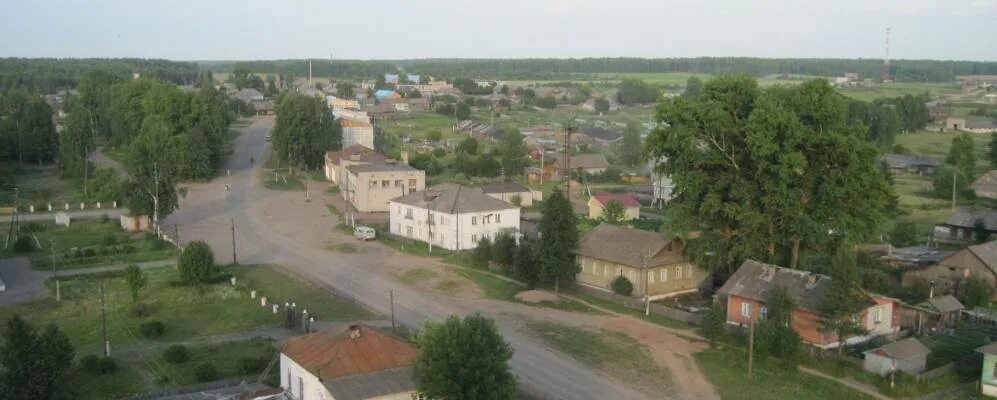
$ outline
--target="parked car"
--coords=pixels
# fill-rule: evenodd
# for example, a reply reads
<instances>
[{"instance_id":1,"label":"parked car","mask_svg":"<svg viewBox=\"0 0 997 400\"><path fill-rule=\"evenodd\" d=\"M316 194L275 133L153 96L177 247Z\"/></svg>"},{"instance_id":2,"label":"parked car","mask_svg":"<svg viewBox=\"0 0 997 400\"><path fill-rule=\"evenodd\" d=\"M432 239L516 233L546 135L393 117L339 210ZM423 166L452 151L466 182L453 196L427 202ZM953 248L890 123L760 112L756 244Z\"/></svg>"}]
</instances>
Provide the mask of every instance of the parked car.
<instances>
[{"instance_id":1,"label":"parked car","mask_svg":"<svg viewBox=\"0 0 997 400\"><path fill-rule=\"evenodd\" d=\"M356 239L361 240L372 240L376 238L376 232L374 228L366 226L357 226L354 231L354 235Z\"/></svg>"}]
</instances>

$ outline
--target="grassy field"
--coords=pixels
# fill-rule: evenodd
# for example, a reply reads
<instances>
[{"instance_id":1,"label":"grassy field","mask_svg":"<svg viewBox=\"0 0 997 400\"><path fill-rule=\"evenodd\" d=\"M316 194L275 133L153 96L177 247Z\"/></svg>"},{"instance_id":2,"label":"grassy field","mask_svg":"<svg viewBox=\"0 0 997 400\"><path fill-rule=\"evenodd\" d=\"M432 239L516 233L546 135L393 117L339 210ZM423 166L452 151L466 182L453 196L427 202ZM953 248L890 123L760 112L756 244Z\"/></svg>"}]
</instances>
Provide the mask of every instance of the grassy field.
<instances>
[{"instance_id":1,"label":"grassy field","mask_svg":"<svg viewBox=\"0 0 997 400\"><path fill-rule=\"evenodd\" d=\"M781 366L770 360L757 360L753 367L754 379L748 380L746 375L747 358L744 350L737 348L727 348L723 349L713 349L694 354L694 356L722 398L726 400L753 400L757 399L776 400L831 399L872 399L832 381L802 373L794 369Z\"/></svg>"},{"instance_id":2,"label":"grassy field","mask_svg":"<svg viewBox=\"0 0 997 400\"><path fill-rule=\"evenodd\" d=\"M79 195L74 184L70 181L59 178L58 169L53 165L40 166L28 163L23 165L11 164L0 164L0 207L12 206L14 202L14 187L18 187L20 204L25 207L31 204L41 207L49 202L75 202Z\"/></svg>"},{"instance_id":3,"label":"grassy field","mask_svg":"<svg viewBox=\"0 0 997 400\"><path fill-rule=\"evenodd\" d=\"M103 283L107 308L107 328L113 354L120 367L117 373L100 377L84 376L80 379L81 393L91 393L83 398L111 398L125 394L156 389L176 384L184 385L192 383L190 371L197 363L210 361L218 367L223 377L243 375L238 371L238 359L245 357L265 357L272 353L268 341L251 340L256 329L279 327L282 314L274 315L268 307L261 307L258 299L250 299L249 290L253 289L275 302L293 301L320 320L335 321L366 319L376 317L348 300L336 297L327 290L286 274L277 266L244 266L226 268L224 273L236 276L239 284L233 288L226 279L219 283L198 287L177 284L177 273L173 267L147 269L148 286L140 292L140 303L144 304L145 314L138 314L120 273L97 274L61 280L62 302L57 302L52 298L0 308L0 320L5 320L16 313L24 316L37 326L52 324L59 326L71 339L79 357L101 352L101 337L100 288ZM191 342L191 360L187 366L172 366L161 360L161 351L170 344ZM163 336L156 339L147 339L140 336L138 326L147 321L160 321L167 327ZM244 335L245 338L213 344L197 344L191 340L216 335Z\"/></svg>"},{"instance_id":4,"label":"grassy field","mask_svg":"<svg viewBox=\"0 0 997 400\"><path fill-rule=\"evenodd\" d=\"M54 263L58 269L75 268L127 263L134 263L172 258L176 256L175 248L170 244L143 233L131 234L121 230L117 220L111 219L105 221L98 219L74 222L68 227L58 226L50 222L35 222L22 225L22 228L30 229L41 248L29 253L21 253L28 256L34 268L46 270L52 268L53 254L50 250L54 244ZM5 236L10 224L0 224L0 231Z\"/></svg>"},{"instance_id":5,"label":"grassy field","mask_svg":"<svg viewBox=\"0 0 997 400\"><path fill-rule=\"evenodd\" d=\"M542 339L547 345L566 354L584 364L611 375L645 391L656 393L669 393L670 377L667 372L659 369L648 354L647 349L636 340L622 333L602 330L598 331L571 327L543 321L528 321L525 326L528 331Z\"/></svg>"},{"instance_id":6,"label":"grassy field","mask_svg":"<svg viewBox=\"0 0 997 400\"><path fill-rule=\"evenodd\" d=\"M639 79L651 85L673 85L684 86L689 77L696 76L705 81L713 76L709 74L669 72L663 73L599 73L594 75L601 80L612 82L617 82L626 79Z\"/></svg>"},{"instance_id":7,"label":"grassy field","mask_svg":"<svg viewBox=\"0 0 997 400\"><path fill-rule=\"evenodd\" d=\"M880 98L890 98L901 97L908 94L913 95L929 92L938 95L946 95L957 94L961 92L961 88L957 84L939 83L901 82L894 82L883 84L874 84L870 86L854 87L845 87L837 89L843 94L859 100L870 101Z\"/></svg>"}]
</instances>

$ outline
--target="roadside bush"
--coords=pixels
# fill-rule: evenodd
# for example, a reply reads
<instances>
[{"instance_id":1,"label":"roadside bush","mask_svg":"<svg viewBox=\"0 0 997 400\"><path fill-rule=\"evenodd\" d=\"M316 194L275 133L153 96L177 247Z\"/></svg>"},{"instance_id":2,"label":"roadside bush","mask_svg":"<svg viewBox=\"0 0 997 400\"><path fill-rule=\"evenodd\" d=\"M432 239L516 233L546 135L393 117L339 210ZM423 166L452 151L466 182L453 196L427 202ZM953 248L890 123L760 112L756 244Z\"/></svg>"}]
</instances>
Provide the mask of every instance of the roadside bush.
<instances>
[{"instance_id":1,"label":"roadside bush","mask_svg":"<svg viewBox=\"0 0 997 400\"><path fill-rule=\"evenodd\" d=\"M177 344L178 345L172 345L165 349L163 353L163 358L168 362L172 364L180 364L186 362L189 358L189 354L186 346Z\"/></svg>"},{"instance_id":2,"label":"roadside bush","mask_svg":"<svg viewBox=\"0 0 997 400\"><path fill-rule=\"evenodd\" d=\"M113 246L117 244L118 242L117 237L112 233L108 233L103 236L101 243L104 246Z\"/></svg>"},{"instance_id":3,"label":"roadside bush","mask_svg":"<svg viewBox=\"0 0 997 400\"><path fill-rule=\"evenodd\" d=\"M961 379L965 381L979 379L982 367L982 354L974 352L959 359L955 362L954 368L955 372Z\"/></svg>"},{"instance_id":4,"label":"roadside bush","mask_svg":"<svg viewBox=\"0 0 997 400\"><path fill-rule=\"evenodd\" d=\"M83 250L83 257L88 258L92 258L96 256L97 255L96 251L92 248L88 248Z\"/></svg>"},{"instance_id":5,"label":"roadside bush","mask_svg":"<svg viewBox=\"0 0 997 400\"><path fill-rule=\"evenodd\" d=\"M243 357L237 360L237 370L243 375L250 375L262 372L270 361L268 359L260 357L252 358L254 357Z\"/></svg>"},{"instance_id":6,"label":"roadside bush","mask_svg":"<svg viewBox=\"0 0 997 400\"><path fill-rule=\"evenodd\" d=\"M487 237L479 239L477 246L473 251L472 256L472 266L479 268L487 268L492 255L492 247L491 242Z\"/></svg>"},{"instance_id":7,"label":"roadside bush","mask_svg":"<svg viewBox=\"0 0 997 400\"><path fill-rule=\"evenodd\" d=\"M95 375L102 375L114 373L117 369L116 363L111 357L104 357L93 354L89 354L79 359L79 366L81 370L87 373Z\"/></svg>"},{"instance_id":8,"label":"roadside bush","mask_svg":"<svg viewBox=\"0 0 997 400\"><path fill-rule=\"evenodd\" d=\"M127 254L133 253L137 250L136 249L134 246L130 245L125 245L121 247L121 252Z\"/></svg>"},{"instance_id":9,"label":"roadside bush","mask_svg":"<svg viewBox=\"0 0 997 400\"><path fill-rule=\"evenodd\" d=\"M24 253L28 252L32 252L36 250L36 246L34 241L31 237L26 235L18 236L18 237L13 246L14 251Z\"/></svg>"},{"instance_id":10,"label":"roadside bush","mask_svg":"<svg viewBox=\"0 0 997 400\"><path fill-rule=\"evenodd\" d=\"M117 365L113 358L107 357L101 357L98 363L98 373L102 375L113 374L117 369Z\"/></svg>"},{"instance_id":11,"label":"roadside bush","mask_svg":"<svg viewBox=\"0 0 997 400\"><path fill-rule=\"evenodd\" d=\"M89 373L97 374L99 366L99 357L94 354L89 354L79 359L79 368L83 371Z\"/></svg>"},{"instance_id":12,"label":"roadside bush","mask_svg":"<svg viewBox=\"0 0 997 400\"><path fill-rule=\"evenodd\" d=\"M197 366L193 371L194 377L198 382L205 382L217 380L219 375L217 368L213 364L209 363L204 363Z\"/></svg>"},{"instance_id":13,"label":"roadside bush","mask_svg":"<svg viewBox=\"0 0 997 400\"><path fill-rule=\"evenodd\" d=\"M617 294L621 295L630 296L633 291L633 284L624 276L620 275L612 281L611 286L612 291Z\"/></svg>"},{"instance_id":14,"label":"roadside bush","mask_svg":"<svg viewBox=\"0 0 997 400\"><path fill-rule=\"evenodd\" d=\"M144 303L136 303L132 308L131 312L132 316L139 318L147 317L153 314L154 309L151 305Z\"/></svg>"},{"instance_id":15,"label":"roadside bush","mask_svg":"<svg viewBox=\"0 0 997 400\"><path fill-rule=\"evenodd\" d=\"M213 253L209 246L204 241L195 241L188 244L181 254L178 261L178 268L181 281L186 284L201 283L210 283L216 274Z\"/></svg>"},{"instance_id":16,"label":"roadside bush","mask_svg":"<svg viewBox=\"0 0 997 400\"><path fill-rule=\"evenodd\" d=\"M139 328L139 332L141 336L147 339L155 339L161 337L166 330L165 326L162 322L158 321L149 321L141 324Z\"/></svg>"}]
</instances>

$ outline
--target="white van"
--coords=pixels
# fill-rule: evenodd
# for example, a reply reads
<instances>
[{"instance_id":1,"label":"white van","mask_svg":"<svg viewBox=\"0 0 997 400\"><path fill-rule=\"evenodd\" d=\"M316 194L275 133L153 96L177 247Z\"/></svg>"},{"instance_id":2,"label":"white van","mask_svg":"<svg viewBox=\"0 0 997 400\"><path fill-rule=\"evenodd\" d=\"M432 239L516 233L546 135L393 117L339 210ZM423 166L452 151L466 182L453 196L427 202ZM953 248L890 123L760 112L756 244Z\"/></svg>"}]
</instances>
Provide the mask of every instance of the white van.
<instances>
[{"instance_id":1,"label":"white van","mask_svg":"<svg viewBox=\"0 0 997 400\"><path fill-rule=\"evenodd\" d=\"M367 226L356 226L354 233L355 238L359 240L372 240L376 238L376 233L375 229Z\"/></svg>"}]
</instances>

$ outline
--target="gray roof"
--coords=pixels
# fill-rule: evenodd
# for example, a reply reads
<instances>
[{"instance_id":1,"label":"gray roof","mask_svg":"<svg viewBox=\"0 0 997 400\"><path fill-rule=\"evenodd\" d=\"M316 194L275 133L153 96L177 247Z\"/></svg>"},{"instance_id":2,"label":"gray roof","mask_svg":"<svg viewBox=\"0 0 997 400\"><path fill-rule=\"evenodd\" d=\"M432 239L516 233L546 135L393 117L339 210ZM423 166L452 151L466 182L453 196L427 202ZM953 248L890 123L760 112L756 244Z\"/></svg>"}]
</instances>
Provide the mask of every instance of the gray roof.
<instances>
[{"instance_id":1,"label":"gray roof","mask_svg":"<svg viewBox=\"0 0 997 400\"><path fill-rule=\"evenodd\" d=\"M997 170L990 170L978 178L971 184L971 188L977 191L985 190L988 191L997 191Z\"/></svg>"},{"instance_id":2,"label":"gray roof","mask_svg":"<svg viewBox=\"0 0 997 400\"><path fill-rule=\"evenodd\" d=\"M359 400L380 397L395 394L404 393L415 390L412 367L402 367L358 375L353 375L327 380L322 382L336 400Z\"/></svg>"},{"instance_id":3,"label":"gray roof","mask_svg":"<svg viewBox=\"0 0 997 400\"><path fill-rule=\"evenodd\" d=\"M585 129L583 133L595 139L608 142L615 142L623 138L623 134L616 132L607 130L602 128L595 127L593 128Z\"/></svg>"},{"instance_id":4,"label":"gray roof","mask_svg":"<svg viewBox=\"0 0 997 400\"><path fill-rule=\"evenodd\" d=\"M875 349L869 349L863 353L879 353L894 359L902 360L929 354L931 350L915 338L909 338L890 343Z\"/></svg>"},{"instance_id":5,"label":"gray roof","mask_svg":"<svg viewBox=\"0 0 997 400\"><path fill-rule=\"evenodd\" d=\"M989 119L967 119L965 125L966 129L993 129L997 128L993 121Z\"/></svg>"},{"instance_id":6,"label":"gray roof","mask_svg":"<svg viewBox=\"0 0 997 400\"><path fill-rule=\"evenodd\" d=\"M918 304L918 306L935 310L937 312L942 313L946 313L964 310L965 308L956 298L951 295L945 295L931 298L924 302Z\"/></svg>"},{"instance_id":7,"label":"gray roof","mask_svg":"<svg viewBox=\"0 0 997 400\"><path fill-rule=\"evenodd\" d=\"M485 193L518 193L529 192L532 190L523 185L513 182L500 182L496 183L492 183L479 187Z\"/></svg>"},{"instance_id":8,"label":"gray roof","mask_svg":"<svg viewBox=\"0 0 997 400\"><path fill-rule=\"evenodd\" d=\"M992 355L997 355L997 342L994 342L983 346L976 349L977 352L979 352Z\"/></svg>"},{"instance_id":9,"label":"gray roof","mask_svg":"<svg viewBox=\"0 0 997 400\"><path fill-rule=\"evenodd\" d=\"M682 247L679 243L668 240L660 234L649 231L619 227L615 225L602 223L583 237L580 241L576 254L582 256L600 259L637 268L642 268L644 264L643 257L650 257L646 264L650 267L654 267L685 261Z\"/></svg>"},{"instance_id":10,"label":"gray roof","mask_svg":"<svg viewBox=\"0 0 997 400\"><path fill-rule=\"evenodd\" d=\"M423 191L412 193L396 198L390 201L422 208L427 208L433 211L455 214L459 212L470 212L493 211L512 209L518 209L519 207L484 194L480 188L473 188L451 183L444 183L428 188Z\"/></svg>"},{"instance_id":11,"label":"gray roof","mask_svg":"<svg viewBox=\"0 0 997 400\"><path fill-rule=\"evenodd\" d=\"M997 274L997 240L970 246L966 248L994 273Z\"/></svg>"},{"instance_id":12,"label":"gray roof","mask_svg":"<svg viewBox=\"0 0 997 400\"><path fill-rule=\"evenodd\" d=\"M974 228L976 220L982 220L987 230L993 231L997 231L997 211L989 209L980 209L965 207L960 207L955 210L943 224L957 227L970 228Z\"/></svg>"},{"instance_id":13,"label":"gray roof","mask_svg":"<svg viewBox=\"0 0 997 400\"><path fill-rule=\"evenodd\" d=\"M893 168L898 169L922 166L931 167L937 167L941 165L940 161L934 158L920 155L908 154L885 154L882 158L889 168Z\"/></svg>"},{"instance_id":14,"label":"gray roof","mask_svg":"<svg viewBox=\"0 0 997 400\"><path fill-rule=\"evenodd\" d=\"M731 295L763 302L767 300L767 294L770 289L779 286L784 287L796 306L801 309L815 313L819 313L821 301L825 292L830 286L831 278L825 275L785 268L747 259L717 292L722 298ZM815 279L812 283L811 278Z\"/></svg>"},{"instance_id":15,"label":"gray roof","mask_svg":"<svg viewBox=\"0 0 997 400\"><path fill-rule=\"evenodd\" d=\"M571 169L607 168L609 164L605 157L601 154L593 153L581 154L571 156L570 161L570 165ZM556 162L557 168L565 168L563 157L559 157Z\"/></svg>"},{"instance_id":16,"label":"gray roof","mask_svg":"<svg viewBox=\"0 0 997 400\"><path fill-rule=\"evenodd\" d=\"M418 171L417 169L407 164L401 163L378 163L374 164L360 164L347 166L346 169L353 173L368 172L379 172L402 171Z\"/></svg>"}]
</instances>

